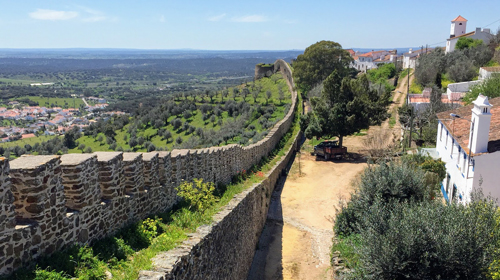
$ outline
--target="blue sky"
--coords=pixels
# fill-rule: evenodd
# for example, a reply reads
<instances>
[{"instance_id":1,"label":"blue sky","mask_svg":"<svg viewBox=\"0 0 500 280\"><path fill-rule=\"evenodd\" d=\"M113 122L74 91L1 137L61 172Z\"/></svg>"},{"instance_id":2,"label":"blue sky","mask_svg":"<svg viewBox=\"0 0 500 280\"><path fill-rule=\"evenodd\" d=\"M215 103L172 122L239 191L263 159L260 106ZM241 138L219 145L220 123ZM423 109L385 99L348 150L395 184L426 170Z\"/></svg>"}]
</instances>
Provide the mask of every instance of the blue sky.
<instances>
[{"instance_id":1,"label":"blue sky","mask_svg":"<svg viewBox=\"0 0 500 280\"><path fill-rule=\"evenodd\" d=\"M343 47L374 48L407 47L443 42L449 37L450 21L460 14L468 20L467 31L493 23L489 27L495 32L500 25L500 1L496 0L370 1L355 0L299 1L262 0L244 1L214 0L210 1L186 0L145 0L141 1L123 0L75 1L53 0L0 0L0 48L127 48L150 49L173 49L186 48L212 50L276 50L303 49L320 40L338 41Z\"/></svg>"}]
</instances>

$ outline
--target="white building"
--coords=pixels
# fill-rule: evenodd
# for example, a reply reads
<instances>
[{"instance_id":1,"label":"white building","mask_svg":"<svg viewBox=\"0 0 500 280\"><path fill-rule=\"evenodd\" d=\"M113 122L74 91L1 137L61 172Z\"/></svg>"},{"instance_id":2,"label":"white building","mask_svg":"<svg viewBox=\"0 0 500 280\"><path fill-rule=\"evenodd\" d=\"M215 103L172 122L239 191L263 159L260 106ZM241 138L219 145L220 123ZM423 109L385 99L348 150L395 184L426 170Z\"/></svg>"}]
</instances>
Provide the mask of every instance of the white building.
<instances>
[{"instance_id":1,"label":"white building","mask_svg":"<svg viewBox=\"0 0 500 280\"><path fill-rule=\"evenodd\" d=\"M416 62L418 58L421 55L432 51L434 49L427 48L423 48L419 50L413 51L411 47L409 50L409 52L403 54L403 67L404 69L409 68L415 69L416 65Z\"/></svg>"},{"instance_id":2,"label":"white building","mask_svg":"<svg viewBox=\"0 0 500 280\"><path fill-rule=\"evenodd\" d=\"M374 51L358 55L353 56L354 61L351 66L359 71L366 72L367 70L374 69L378 68L378 64L394 63L397 59L397 50L390 51L384 50Z\"/></svg>"},{"instance_id":3,"label":"white building","mask_svg":"<svg viewBox=\"0 0 500 280\"><path fill-rule=\"evenodd\" d=\"M496 198L500 198L500 98L489 99L481 95L470 105L437 114L439 120L436 145L436 150L439 156L445 163L447 174L442 183L442 191L446 200L465 203L470 201L470 194L473 189L482 188L484 194L490 194Z\"/></svg>"},{"instance_id":4,"label":"white building","mask_svg":"<svg viewBox=\"0 0 500 280\"><path fill-rule=\"evenodd\" d=\"M500 75L500 67L498 66L494 67L480 67L479 74L479 79L482 80L490 78L491 76Z\"/></svg>"},{"instance_id":5,"label":"white building","mask_svg":"<svg viewBox=\"0 0 500 280\"><path fill-rule=\"evenodd\" d=\"M455 48L457 42L459 38L465 37L473 39L478 39L483 40L484 44L488 44L492 36L490 29L484 28L485 29L478 28L474 31L466 33L467 20L460 15L451 21L451 28L450 37L447 41L446 49L446 53L453 52Z\"/></svg>"},{"instance_id":6,"label":"white building","mask_svg":"<svg viewBox=\"0 0 500 280\"><path fill-rule=\"evenodd\" d=\"M429 106L431 102L431 96L432 88L425 88L421 94L407 94L407 104L415 109L416 112L420 112L426 110ZM441 94L441 102L444 104L448 104L450 108L457 108L462 106L464 104L458 99L450 99L448 94Z\"/></svg>"},{"instance_id":7,"label":"white building","mask_svg":"<svg viewBox=\"0 0 500 280\"><path fill-rule=\"evenodd\" d=\"M451 100L455 100L455 101L459 100L463 97L470 91L471 87L480 83L481 81L479 80L475 80L477 81L471 81L456 83L452 83L448 85L447 90L447 94L449 99Z\"/></svg>"}]
</instances>

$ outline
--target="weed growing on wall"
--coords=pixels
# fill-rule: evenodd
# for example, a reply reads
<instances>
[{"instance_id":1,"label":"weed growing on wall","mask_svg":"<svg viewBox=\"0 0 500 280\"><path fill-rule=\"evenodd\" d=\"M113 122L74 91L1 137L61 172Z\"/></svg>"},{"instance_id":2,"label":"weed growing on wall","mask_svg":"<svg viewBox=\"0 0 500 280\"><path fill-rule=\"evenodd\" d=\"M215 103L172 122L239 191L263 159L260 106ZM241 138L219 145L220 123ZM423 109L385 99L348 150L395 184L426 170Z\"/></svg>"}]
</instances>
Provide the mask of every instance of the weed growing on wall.
<instances>
[{"instance_id":1,"label":"weed growing on wall","mask_svg":"<svg viewBox=\"0 0 500 280\"><path fill-rule=\"evenodd\" d=\"M189 210L196 211L205 212L208 208L212 206L216 203L218 199L214 195L215 188L214 183L210 182L205 182L201 179L194 179L194 184L191 182L184 182L176 188L178 196L182 198L187 202L189 206Z\"/></svg>"}]
</instances>

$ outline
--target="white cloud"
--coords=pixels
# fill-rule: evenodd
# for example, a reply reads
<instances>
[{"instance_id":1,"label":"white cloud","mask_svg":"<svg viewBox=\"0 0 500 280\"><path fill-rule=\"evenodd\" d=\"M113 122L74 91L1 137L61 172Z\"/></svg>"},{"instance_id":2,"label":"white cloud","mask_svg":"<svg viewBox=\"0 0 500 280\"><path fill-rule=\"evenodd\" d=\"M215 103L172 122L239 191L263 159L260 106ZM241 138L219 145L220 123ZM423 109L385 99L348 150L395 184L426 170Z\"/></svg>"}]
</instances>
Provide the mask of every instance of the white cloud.
<instances>
[{"instance_id":1,"label":"white cloud","mask_svg":"<svg viewBox=\"0 0 500 280\"><path fill-rule=\"evenodd\" d=\"M108 18L103 12L89 8L84 6L80 6L78 5L77 7L82 10L83 10L85 14L84 16L85 16L82 20L82 21L87 22L97 22L101 21L108 20Z\"/></svg>"},{"instance_id":2,"label":"white cloud","mask_svg":"<svg viewBox=\"0 0 500 280\"><path fill-rule=\"evenodd\" d=\"M219 21L225 17L227 15L224 13L222 14L208 18L209 21L215 21L213 22Z\"/></svg>"},{"instance_id":3,"label":"white cloud","mask_svg":"<svg viewBox=\"0 0 500 280\"><path fill-rule=\"evenodd\" d=\"M73 11L60 11L44 9L38 9L35 11L28 14L32 18L42 20L68 20L74 18L78 16L78 13Z\"/></svg>"},{"instance_id":4,"label":"white cloud","mask_svg":"<svg viewBox=\"0 0 500 280\"><path fill-rule=\"evenodd\" d=\"M103 16L96 16L98 15L89 17L83 19L84 22L95 22L102 21L107 19L107 17Z\"/></svg>"},{"instance_id":5,"label":"white cloud","mask_svg":"<svg viewBox=\"0 0 500 280\"><path fill-rule=\"evenodd\" d=\"M234 22L265 22L269 20L264 16L258 15L249 15L247 16L237 17L233 17L232 20Z\"/></svg>"},{"instance_id":6,"label":"white cloud","mask_svg":"<svg viewBox=\"0 0 500 280\"><path fill-rule=\"evenodd\" d=\"M163 23L164 21L165 23L165 19L164 15L161 15L160 19L158 20Z\"/></svg>"}]
</instances>

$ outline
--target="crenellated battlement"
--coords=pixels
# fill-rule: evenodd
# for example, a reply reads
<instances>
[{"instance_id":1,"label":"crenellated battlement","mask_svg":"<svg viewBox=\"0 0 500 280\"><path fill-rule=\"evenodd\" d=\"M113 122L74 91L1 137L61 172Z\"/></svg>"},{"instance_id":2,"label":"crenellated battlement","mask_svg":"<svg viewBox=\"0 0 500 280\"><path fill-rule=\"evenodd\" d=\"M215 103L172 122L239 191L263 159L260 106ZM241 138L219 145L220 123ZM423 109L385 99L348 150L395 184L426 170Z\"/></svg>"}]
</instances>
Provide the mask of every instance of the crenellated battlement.
<instances>
[{"instance_id":1,"label":"crenellated battlement","mask_svg":"<svg viewBox=\"0 0 500 280\"><path fill-rule=\"evenodd\" d=\"M71 244L86 244L110 235L128 224L143 219L149 215L170 210L179 199L174 188L184 182L199 178L218 184L228 184L237 173L249 169L263 157L269 154L291 126L296 105L296 96L290 70L284 61L279 60L275 62L275 69L281 70L292 92L292 106L287 115L272 128L263 140L245 147L234 144L221 147L175 150L167 152L133 153L111 152L98 152L91 154L74 154L42 156L23 156L10 162L4 158L0 158L0 275L10 273L25 263L42 255L50 254Z\"/></svg>"}]
</instances>

